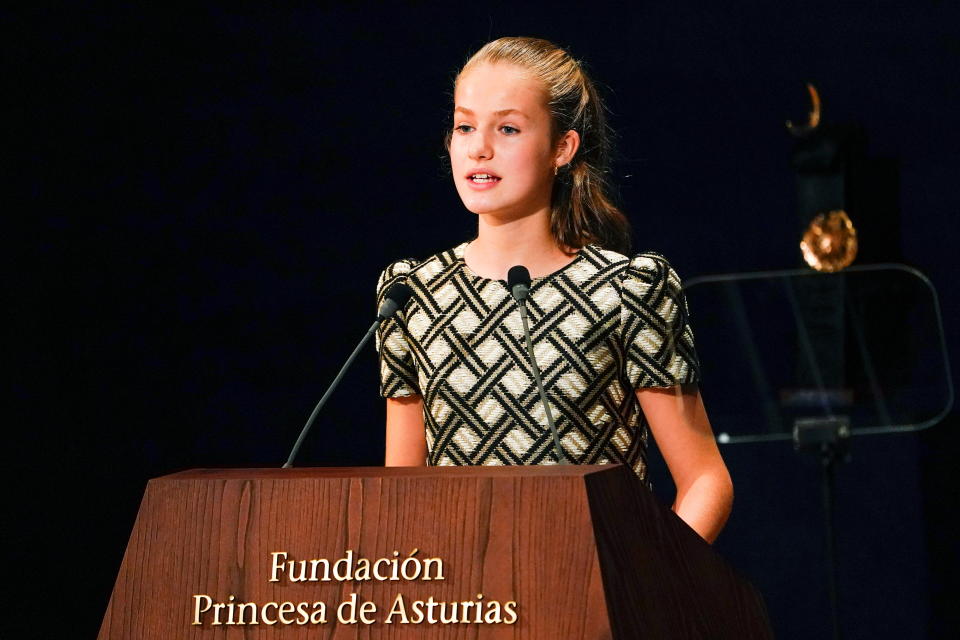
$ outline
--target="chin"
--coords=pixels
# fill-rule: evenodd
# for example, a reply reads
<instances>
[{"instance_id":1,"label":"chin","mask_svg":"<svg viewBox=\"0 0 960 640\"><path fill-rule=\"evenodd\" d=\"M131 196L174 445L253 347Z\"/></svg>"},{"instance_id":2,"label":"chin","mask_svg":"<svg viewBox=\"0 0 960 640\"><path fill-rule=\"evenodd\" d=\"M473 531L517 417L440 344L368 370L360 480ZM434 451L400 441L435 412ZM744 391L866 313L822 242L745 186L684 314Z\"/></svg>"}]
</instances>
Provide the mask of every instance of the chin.
<instances>
[{"instance_id":1,"label":"chin","mask_svg":"<svg viewBox=\"0 0 960 640\"><path fill-rule=\"evenodd\" d=\"M475 194L471 193L463 197L464 194L461 194L461 200L465 208L469 211L475 214L482 214L494 212L502 208L484 198L478 198Z\"/></svg>"},{"instance_id":2,"label":"chin","mask_svg":"<svg viewBox=\"0 0 960 640\"><path fill-rule=\"evenodd\" d=\"M505 211L503 207L483 206L477 206L470 205L466 206L467 210L476 215L485 215L500 216L504 215Z\"/></svg>"}]
</instances>

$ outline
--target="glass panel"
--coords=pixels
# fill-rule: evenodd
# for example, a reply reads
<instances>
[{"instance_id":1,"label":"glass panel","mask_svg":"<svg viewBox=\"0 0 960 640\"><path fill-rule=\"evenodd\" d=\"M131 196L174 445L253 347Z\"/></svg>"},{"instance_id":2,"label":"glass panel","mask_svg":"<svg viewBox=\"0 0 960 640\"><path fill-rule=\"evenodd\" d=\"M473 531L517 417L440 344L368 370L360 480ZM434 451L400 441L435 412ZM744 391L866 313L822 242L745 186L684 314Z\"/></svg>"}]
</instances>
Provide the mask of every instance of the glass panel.
<instances>
[{"instance_id":1,"label":"glass panel","mask_svg":"<svg viewBox=\"0 0 960 640\"><path fill-rule=\"evenodd\" d=\"M702 387L713 427L720 443L790 439L796 419L840 416L849 420L852 435L922 429L937 423L953 405L953 391L936 292L924 274L902 264L855 266L833 275L803 270L724 275L690 279L686 288L703 376Z\"/></svg>"}]
</instances>

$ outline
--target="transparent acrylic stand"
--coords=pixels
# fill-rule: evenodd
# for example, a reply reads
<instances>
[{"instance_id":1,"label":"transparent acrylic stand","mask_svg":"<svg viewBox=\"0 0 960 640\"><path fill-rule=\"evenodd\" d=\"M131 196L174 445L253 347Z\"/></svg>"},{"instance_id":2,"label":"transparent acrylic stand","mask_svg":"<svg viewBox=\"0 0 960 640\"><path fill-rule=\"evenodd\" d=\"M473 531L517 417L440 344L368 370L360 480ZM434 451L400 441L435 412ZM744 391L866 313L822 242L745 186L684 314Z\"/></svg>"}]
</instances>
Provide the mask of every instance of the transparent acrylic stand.
<instances>
[{"instance_id":1,"label":"transparent acrylic stand","mask_svg":"<svg viewBox=\"0 0 960 640\"><path fill-rule=\"evenodd\" d=\"M830 603L834 638L840 639L834 527L834 486L836 465L845 458L852 437L921 430L938 423L952 409L954 394L937 292L924 273L906 265L889 263L851 267L831 275L805 269L729 274L691 278L684 287L692 313L703 378L710 390L710 419L721 445L789 440L798 452L816 454L820 459Z\"/></svg>"}]
</instances>

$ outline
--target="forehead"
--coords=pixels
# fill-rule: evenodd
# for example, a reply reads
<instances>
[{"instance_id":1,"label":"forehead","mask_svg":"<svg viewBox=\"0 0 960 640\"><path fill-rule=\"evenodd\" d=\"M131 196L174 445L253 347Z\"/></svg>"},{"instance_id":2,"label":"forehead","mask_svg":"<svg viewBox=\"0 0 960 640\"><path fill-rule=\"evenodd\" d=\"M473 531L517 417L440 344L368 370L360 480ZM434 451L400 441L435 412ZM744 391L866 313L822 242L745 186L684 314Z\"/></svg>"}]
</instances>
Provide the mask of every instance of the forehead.
<instances>
[{"instance_id":1,"label":"forehead","mask_svg":"<svg viewBox=\"0 0 960 640\"><path fill-rule=\"evenodd\" d=\"M488 63L484 62L471 67L463 72L457 80L454 97L455 107L460 107L475 111L495 111L507 109L533 110L539 107L546 112L547 96L543 84L522 67L507 63Z\"/></svg>"}]
</instances>

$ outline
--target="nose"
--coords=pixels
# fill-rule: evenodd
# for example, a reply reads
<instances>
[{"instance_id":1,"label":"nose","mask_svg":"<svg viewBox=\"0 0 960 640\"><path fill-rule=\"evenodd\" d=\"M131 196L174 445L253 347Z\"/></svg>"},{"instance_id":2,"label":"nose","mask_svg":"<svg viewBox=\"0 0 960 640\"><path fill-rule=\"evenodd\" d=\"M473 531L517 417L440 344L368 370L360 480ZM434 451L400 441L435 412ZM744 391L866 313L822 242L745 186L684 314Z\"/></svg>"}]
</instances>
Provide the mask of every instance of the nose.
<instances>
[{"instance_id":1,"label":"nose","mask_svg":"<svg viewBox=\"0 0 960 640\"><path fill-rule=\"evenodd\" d=\"M469 157L473 160L490 160L493 156L493 149L488 135L478 128L470 138L470 143L468 151Z\"/></svg>"}]
</instances>

